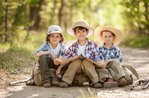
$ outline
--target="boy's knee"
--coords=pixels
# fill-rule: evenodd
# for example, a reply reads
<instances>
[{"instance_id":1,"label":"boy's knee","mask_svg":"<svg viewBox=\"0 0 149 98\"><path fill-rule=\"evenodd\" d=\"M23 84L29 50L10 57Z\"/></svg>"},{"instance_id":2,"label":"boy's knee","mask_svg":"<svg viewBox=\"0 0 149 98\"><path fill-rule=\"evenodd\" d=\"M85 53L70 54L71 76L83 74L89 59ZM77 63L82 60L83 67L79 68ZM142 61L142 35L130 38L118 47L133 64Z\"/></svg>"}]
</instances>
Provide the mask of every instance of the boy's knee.
<instances>
[{"instance_id":1,"label":"boy's knee","mask_svg":"<svg viewBox=\"0 0 149 98\"><path fill-rule=\"evenodd\" d=\"M39 62L47 60L48 57L45 55L41 55L39 58Z\"/></svg>"},{"instance_id":2,"label":"boy's knee","mask_svg":"<svg viewBox=\"0 0 149 98\"><path fill-rule=\"evenodd\" d=\"M120 65L120 60L116 60L118 59L112 61L113 66L114 65Z\"/></svg>"},{"instance_id":3,"label":"boy's knee","mask_svg":"<svg viewBox=\"0 0 149 98\"><path fill-rule=\"evenodd\" d=\"M71 61L73 62L69 64L69 67L74 67L72 68L79 67L81 64L81 60L79 59L73 61Z\"/></svg>"}]
</instances>

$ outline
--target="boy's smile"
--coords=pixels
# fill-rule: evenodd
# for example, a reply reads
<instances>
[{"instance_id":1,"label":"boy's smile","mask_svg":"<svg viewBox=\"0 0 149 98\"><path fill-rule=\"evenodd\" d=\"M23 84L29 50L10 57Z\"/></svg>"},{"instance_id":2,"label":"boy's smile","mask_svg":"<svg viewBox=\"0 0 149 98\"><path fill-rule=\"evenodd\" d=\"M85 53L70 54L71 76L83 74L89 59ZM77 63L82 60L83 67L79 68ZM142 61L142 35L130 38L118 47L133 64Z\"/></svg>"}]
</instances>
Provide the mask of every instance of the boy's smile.
<instances>
[{"instance_id":1,"label":"boy's smile","mask_svg":"<svg viewBox=\"0 0 149 98\"><path fill-rule=\"evenodd\" d=\"M61 34L57 33L53 33L55 34L50 34L48 38L51 44L53 44L57 45L62 39Z\"/></svg>"},{"instance_id":2,"label":"boy's smile","mask_svg":"<svg viewBox=\"0 0 149 98\"><path fill-rule=\"evenodd\" d=\"M89 33L85 30L87 29L83 29L81 30L77 28L76 31L75 35L78 39L79 40L86 40L86 38L88 34Z\"/></svg>"}]
</instances>

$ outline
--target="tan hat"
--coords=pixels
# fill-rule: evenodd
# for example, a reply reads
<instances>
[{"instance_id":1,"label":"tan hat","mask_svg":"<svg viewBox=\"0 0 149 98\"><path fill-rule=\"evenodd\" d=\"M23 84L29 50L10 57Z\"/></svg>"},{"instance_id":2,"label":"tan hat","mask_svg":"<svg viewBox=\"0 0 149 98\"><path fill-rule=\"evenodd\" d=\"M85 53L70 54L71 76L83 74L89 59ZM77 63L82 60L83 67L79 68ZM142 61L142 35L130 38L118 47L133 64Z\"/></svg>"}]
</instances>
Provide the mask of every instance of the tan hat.
<instances>
[{"instance_id":1,"label":"tan hat","mask_svg":"<svg viewBox=\"0 0 149 98\"><path fill-rule=\"evenodd\" d=\"M101 32L106 30L109 31L110 31L115 34L115 38L113 42L113 44L117 45L118 44L119 44L123 37L123 35L121 31L111 26L100 26L96 28L94 34L94 35L99 42L104 43L103 38L102 40Z\"/></svg>"},{"instance_id":2,"label":"tan hat","mask_svg":"<svg viewBox=\"0 0 149 98\"><path fill-rule=\"evenodd\" d=\"M89 35L88 33L87 37L92 35L93 34L93 30L89 25L87 22L88 21L82 20L77 20L71 28L70 26L67 30L67 32L69 35L76 36L74 34L74 30L72 30L76 27L79 27L80 26L88 29L89 31Z\"/></svg>"}]
</instances>

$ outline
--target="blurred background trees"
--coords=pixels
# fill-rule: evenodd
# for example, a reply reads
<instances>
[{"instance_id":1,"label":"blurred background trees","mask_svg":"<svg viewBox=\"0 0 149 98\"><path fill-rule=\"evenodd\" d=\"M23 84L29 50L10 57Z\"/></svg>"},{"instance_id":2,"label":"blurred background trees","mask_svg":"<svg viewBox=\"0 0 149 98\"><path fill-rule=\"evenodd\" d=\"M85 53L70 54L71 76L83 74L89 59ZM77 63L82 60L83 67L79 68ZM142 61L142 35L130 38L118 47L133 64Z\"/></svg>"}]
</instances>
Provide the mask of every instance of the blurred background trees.
<instances>
[{"instance_id":1,"label":"blurred background trees","mask_svg":"<svg viewBox=\"0 0 149 98\"><path fill-rule=\"evenodd\" d=\"M24 36L26 40L30 35L30 31L33 30L37 31L42 30L47 30L48 26L51 25L56 24L60 25L63 29L65 31L70 26L71 26L74 21L78 19L83 19L87 20L90 25L94 28L100 25L111 25L116 27L120 29L126 34L128 35L133 34L137 36L143 35L148 36L149 36L149 0L0 0L0 42L11 42L15 39L20 39L19 35L22 31L26 32Z\"/></svg>"}]
</instances>

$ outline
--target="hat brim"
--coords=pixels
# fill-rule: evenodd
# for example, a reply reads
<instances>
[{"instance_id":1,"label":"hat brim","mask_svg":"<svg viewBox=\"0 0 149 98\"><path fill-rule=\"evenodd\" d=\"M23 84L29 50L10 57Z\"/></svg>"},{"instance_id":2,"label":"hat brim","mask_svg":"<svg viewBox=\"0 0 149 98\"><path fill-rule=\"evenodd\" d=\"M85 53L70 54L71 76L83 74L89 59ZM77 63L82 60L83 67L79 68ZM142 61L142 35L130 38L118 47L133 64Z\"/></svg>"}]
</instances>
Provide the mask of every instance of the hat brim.
<instances>
[{"instance_id":1,"label":"hat brim","mask_svg":"<svg viewBox=\"0 0 149 98\"><path fill-rule=\"evenodd\" d=\"M67 33L70 35L75 37L73 28L78 27L80 26L72 26L73 27L70 27L67 29ZM90 31L89 32L87 36L88 37L92 35L93 33L93 29L91 27L85 26L87 27L79 25L82 27L86 28Z\"/></svg>"},{"instance_id":2,"label":"hat brim","mask_svg":"<svg viewBox=\"0 0 149 98\"><path fill-rule=\"evenodd\" d=\"M59 32L61 31L52 31L54 32L50 32L48 35L57 33L62 35L62 39L61 42L65 41L64 40L64 37L62 33Z\"/></svg>"},{"instance_id":3,"label":"hat brim","mask_svg":"<svg viewBox=\"0 0 149 98\"><path fill-rule=\"evenodd\" d=\"M116 45L120 43L123 38L123 35L121 31L111 26L102 26L104 27L100 26L96 28L94 34L95 38L96 36L97 41L101 43L102 45L104 42L102 38L101 33L101 32L106 30L109 31L110 31L115 34L115 38L113 42L113 44L115 44Z\"/></svg>"}]
</instances>

